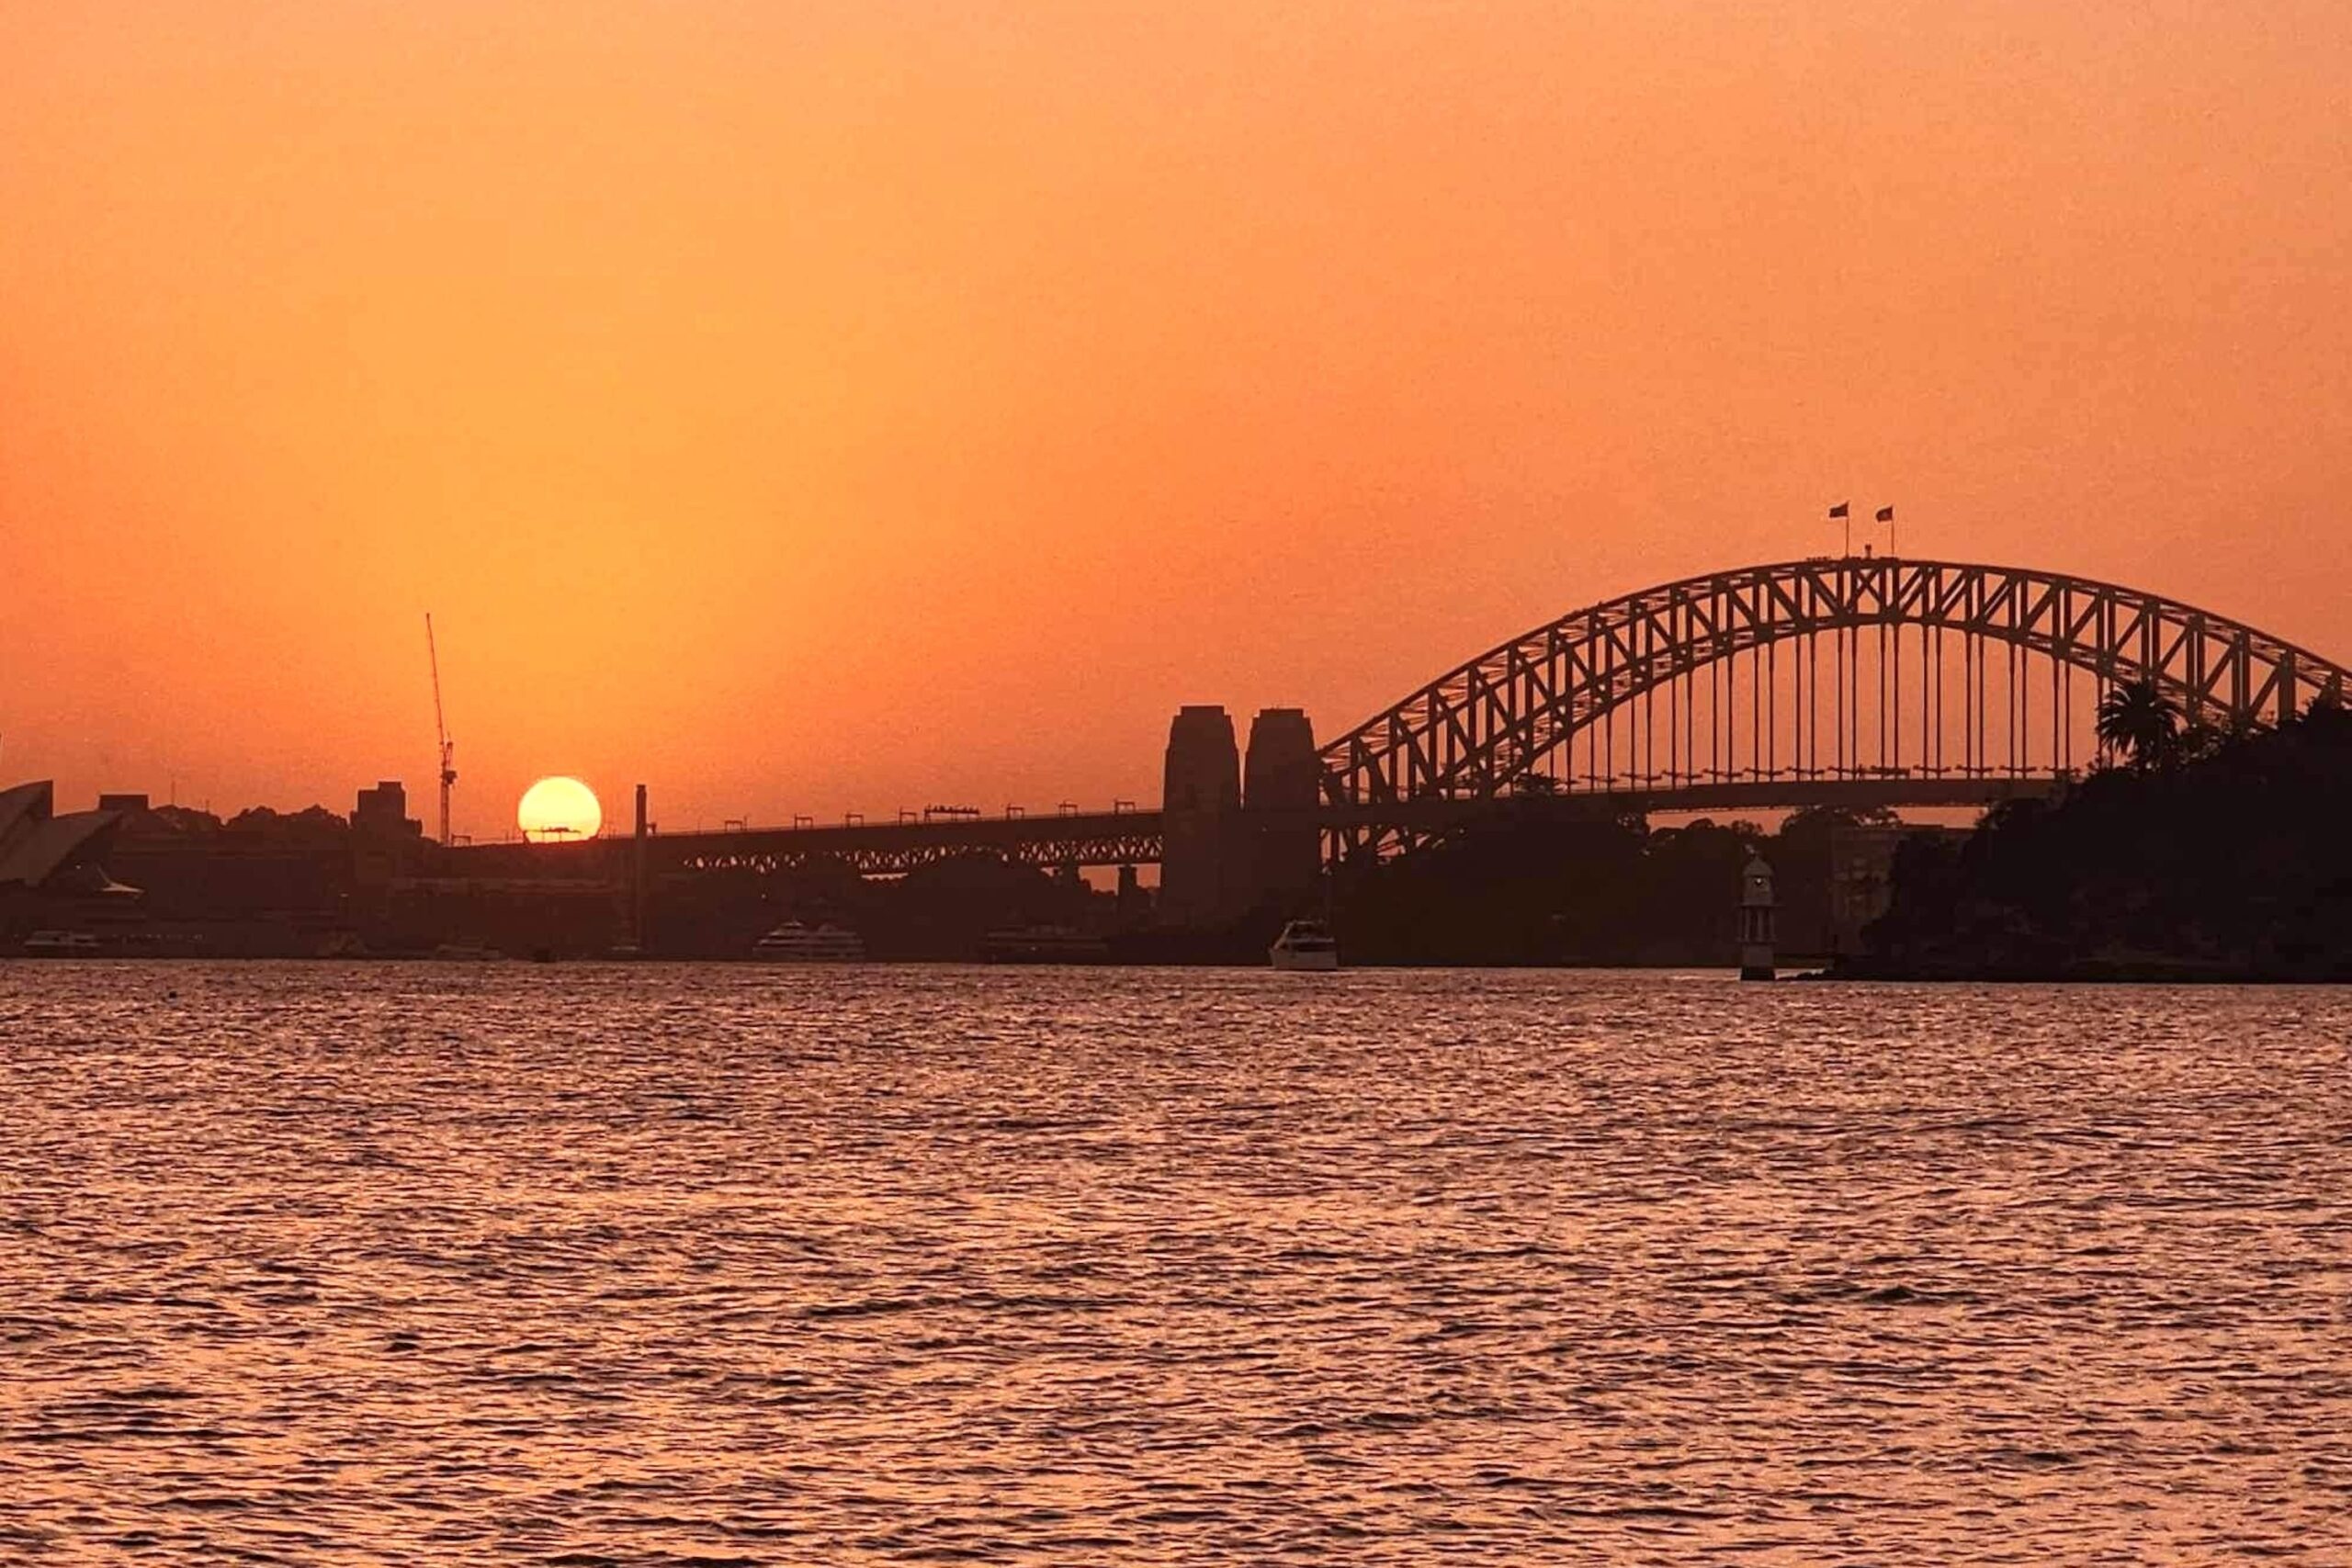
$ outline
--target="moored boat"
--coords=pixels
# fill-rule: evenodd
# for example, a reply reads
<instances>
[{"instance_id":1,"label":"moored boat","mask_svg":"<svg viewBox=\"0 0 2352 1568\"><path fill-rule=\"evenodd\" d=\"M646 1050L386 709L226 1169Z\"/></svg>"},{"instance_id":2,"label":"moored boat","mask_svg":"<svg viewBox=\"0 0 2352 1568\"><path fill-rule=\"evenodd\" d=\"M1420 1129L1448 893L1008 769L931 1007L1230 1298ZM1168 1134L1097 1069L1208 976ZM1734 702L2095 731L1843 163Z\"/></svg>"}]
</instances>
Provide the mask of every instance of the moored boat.
<instances>
[{"instance_id":1,"label":"moored boat","mask_svg":"<svg viewBox=\"0 0 2352 1568\"><path fill-rule=\"evenodd\" d=\"M1328 927L1318 920L1298 919L1288 922L1269 950L1272 966L1278 971L1333 972L1340 967L1337 942Z\"/></svg>"},{"instance_id":2,"label":"moored boat","mask_svg":"<svg viewBox=\"0 0 2352 1568\"><path fill-rule=\"evenodd\" d=\"M85 957L100 955L103 946L95 933L85 931L44 930L32 932L23 942L20 950L24 955L34 957Z\"/></svg>"},{"instance_id":3,"label":"moored boat","mask_svg":"<svg viewBox=\"0 0 2352 1568\"><path fill-rule=\"evenodd\" d=\"M863 941L855 931L826 923L812 927L797 919L778 926L763 936L752 949L752 957L770 962L844 963L862 961L865 955Z\"/></svg>"},{"instance_id":4,"label":"moored boat","mask_svg":"<svg viewBox=\"0 0 2352 1568\"><path fill-rule=\"evenodd\" d=\"M1047 924L1002 929L985 933L979 952L984 962L1001 964L1100 964L1109 961L1110 948L1104 938L1068 926Z\"/></svg>"}]
</instances>

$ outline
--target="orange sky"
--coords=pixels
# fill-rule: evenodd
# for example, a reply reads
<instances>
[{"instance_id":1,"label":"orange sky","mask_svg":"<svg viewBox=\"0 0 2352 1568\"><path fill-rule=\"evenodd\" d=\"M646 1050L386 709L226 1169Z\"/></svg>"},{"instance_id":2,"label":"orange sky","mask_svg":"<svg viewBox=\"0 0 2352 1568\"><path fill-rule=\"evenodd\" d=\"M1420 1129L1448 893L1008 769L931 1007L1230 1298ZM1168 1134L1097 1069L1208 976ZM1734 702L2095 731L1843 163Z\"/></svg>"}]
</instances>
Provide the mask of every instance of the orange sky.
<instances>
[{"instance_id":1,"label":"orange sky","mask_svg":"<svg viewBox=\"0 0 2352 1568\"><path fill-rule=\"evenodd\" d=\"M615 807L643 778L666 825L927 804L1154 797L1165 722L1180 701L1306 705L1329 734L1453 663L1556 613L1668 575L1823 549L1828 501L1902 506L1905 550L2082 570L2186 597L2346 658L2352 636L2352 10L2338 0L2051 4L1905 0L1069 3L82 0L0 9L0 779L55 775L71 805L102 787L346 811L358 784L401 775L426 814L434 741L420 615L435 612L460 769L459 830L498 834L532 776L577 772Z\"/></svg>"}]
</instances>

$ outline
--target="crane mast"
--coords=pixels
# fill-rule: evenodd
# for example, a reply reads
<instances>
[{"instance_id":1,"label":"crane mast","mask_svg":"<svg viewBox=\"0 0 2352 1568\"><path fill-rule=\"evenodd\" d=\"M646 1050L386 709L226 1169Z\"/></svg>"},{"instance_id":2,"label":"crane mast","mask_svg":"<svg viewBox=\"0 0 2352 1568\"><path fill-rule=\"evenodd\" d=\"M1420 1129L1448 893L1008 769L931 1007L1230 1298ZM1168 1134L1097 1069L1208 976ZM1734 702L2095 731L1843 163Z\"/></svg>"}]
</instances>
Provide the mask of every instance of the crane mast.
<instances>
[{"instance_id":1,"label":"crane mast","mask_svg":"<svg viewBox=\"0 0 2352 1568\"><path fill-rule=\"evenodd\" d=\"M445 847L451 843L450 812L451 794L458 776L454 767L454 746L447 729L437 663L437 650L430 612L424 616L428 638L428 655L431 667L439 752L438 840Z\"/></svg>"}]
</instances>

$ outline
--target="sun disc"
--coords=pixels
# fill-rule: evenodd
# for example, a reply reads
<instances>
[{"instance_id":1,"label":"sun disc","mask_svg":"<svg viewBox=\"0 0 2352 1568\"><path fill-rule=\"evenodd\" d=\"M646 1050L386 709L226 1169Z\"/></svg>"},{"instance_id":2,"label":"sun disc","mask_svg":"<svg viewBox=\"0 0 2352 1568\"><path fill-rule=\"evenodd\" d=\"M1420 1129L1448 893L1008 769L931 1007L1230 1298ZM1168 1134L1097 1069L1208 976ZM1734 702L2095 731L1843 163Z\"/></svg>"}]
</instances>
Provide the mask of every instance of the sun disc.
<instances>
[{"instance_id":1,"label":"sun disc","mask_svg":"<svg viewBox=\"0 0 2352 1568\"><path fill-rule=\"evenodd\" d=\"M517 822L526 840L533 842L563 842L594 838L602 827L601 805L589 786L577 778L558 775L538 779L523 795L517 808Z\"/></svg>"}]
</instances>

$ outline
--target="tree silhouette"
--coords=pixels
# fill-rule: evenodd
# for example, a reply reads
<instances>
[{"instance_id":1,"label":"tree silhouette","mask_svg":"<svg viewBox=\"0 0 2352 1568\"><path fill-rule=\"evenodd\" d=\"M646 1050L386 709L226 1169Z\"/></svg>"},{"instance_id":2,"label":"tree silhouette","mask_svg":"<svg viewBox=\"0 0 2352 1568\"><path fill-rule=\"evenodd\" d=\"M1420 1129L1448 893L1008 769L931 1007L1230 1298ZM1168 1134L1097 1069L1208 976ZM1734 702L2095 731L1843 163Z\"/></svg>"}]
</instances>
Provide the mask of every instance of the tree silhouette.
<instances>
[{"instance_id":1,"label":"tree silhouette","mask_svg":"<svg viewBox=\"0 0 2352 1568\"><path fill-rule=\"evenodd\" d=\"M1871 974L1939 977L2352 980L2352 819L2339 807L2352 788L2352 713L2325 705L2288 725L2250 728L2244 735L2190 726L2177 732L2162 766L2106 769L2052 798L2004 803L1964 841L1912 839L1897 854L1889 913L1864 933Z\"/></svg>"},{"instance_id":2,"label":"tree silhouette","mask_svg":"<svg viewBox=\"0 0 2352 1568\"><path fill-rule=\"evenodd\" d=\"M2134 767L2149 769L2172 759L2178 737L2179 709L2152 678L2144 678L2119 685L2107 694L2098 705L2097 734L2103 744L2127 756Z\"/></svg>"}]
</instances>

